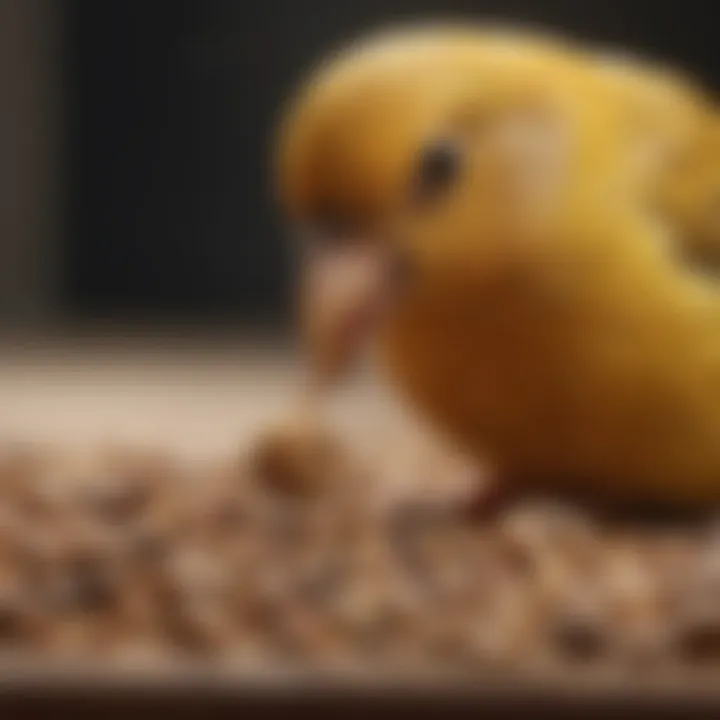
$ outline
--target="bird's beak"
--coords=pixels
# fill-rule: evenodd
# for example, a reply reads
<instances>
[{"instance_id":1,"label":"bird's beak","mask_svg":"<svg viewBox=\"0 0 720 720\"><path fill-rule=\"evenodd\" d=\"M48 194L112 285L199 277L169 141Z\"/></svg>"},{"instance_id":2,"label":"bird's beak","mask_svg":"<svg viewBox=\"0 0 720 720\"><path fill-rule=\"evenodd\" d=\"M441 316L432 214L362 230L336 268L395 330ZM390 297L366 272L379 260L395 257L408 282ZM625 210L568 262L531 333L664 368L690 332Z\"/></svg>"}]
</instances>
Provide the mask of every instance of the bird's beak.
<instances>
[{"instance_id":1,"label":"bird's beak","mask_svg":"<svg viewBox=\"0 0 720 720\"><path fill-rule=\"evenodd\" d=\"M397 292L399 284L398 261L396 255L381 243L358 242L337 244L325 243L306 252L302 291L302 323L315 379L326 383L343 373L358 357L384 318Z\"/></svg>"}]
</instances>

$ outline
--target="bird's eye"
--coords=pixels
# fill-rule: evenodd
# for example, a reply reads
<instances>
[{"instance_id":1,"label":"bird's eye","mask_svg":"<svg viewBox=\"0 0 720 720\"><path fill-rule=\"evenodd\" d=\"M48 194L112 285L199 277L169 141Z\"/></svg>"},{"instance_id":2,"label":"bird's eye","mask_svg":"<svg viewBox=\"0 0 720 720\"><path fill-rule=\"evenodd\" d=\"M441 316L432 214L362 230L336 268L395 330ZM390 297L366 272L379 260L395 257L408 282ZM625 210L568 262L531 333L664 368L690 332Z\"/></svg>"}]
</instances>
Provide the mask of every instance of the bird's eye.
<instances>
[{"instance_id":1,"label":"bird's eye","mask_svg":"<svg viewBox=\"0 0 720 720\"><path fill-rule=\"evenodd\" d=\"M458 176L462 163L462 152L458 143L449 139L442 139L429 144L420 154L413 176L413 199L417 201L425 201L430 200L440 195L451 186Z\"/></svg>"}]
</instances>

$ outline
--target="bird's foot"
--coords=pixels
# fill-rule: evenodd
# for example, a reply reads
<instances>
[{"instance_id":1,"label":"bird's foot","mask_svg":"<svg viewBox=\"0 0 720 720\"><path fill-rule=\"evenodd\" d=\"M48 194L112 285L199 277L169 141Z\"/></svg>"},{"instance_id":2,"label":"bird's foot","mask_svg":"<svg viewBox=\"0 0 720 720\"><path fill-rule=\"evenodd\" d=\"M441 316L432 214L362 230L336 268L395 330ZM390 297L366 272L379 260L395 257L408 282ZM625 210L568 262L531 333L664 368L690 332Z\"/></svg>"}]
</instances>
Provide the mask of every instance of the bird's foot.
<instances>
[{"instance_id":1,"label":"bird's foot","mask_svg":"<svg viewBox=\"0 0 720 720\"><path fill-rule=\"evenodd\" d=\"M473 493L467 498L461 509L464 516L471 521L482 521L494 519L518 497L514 484L499 478L498 479L480 484Z\"/></svg>"},{"instance_id":2,"label":"bird's foot","mask_svg":"<svg viewBox=\"0 0 720 720\"><path fill-rule=\"evenodd\" d=\"M471 522L479 522L493 519L500 514L518 498L519 494L518 484L511 478L495 472L488 472L488 468L472 462L465 462L449 467L444 474L444 485L448 491L441 503L445 510L452 515Z\"/></svg>"}]
</instances>

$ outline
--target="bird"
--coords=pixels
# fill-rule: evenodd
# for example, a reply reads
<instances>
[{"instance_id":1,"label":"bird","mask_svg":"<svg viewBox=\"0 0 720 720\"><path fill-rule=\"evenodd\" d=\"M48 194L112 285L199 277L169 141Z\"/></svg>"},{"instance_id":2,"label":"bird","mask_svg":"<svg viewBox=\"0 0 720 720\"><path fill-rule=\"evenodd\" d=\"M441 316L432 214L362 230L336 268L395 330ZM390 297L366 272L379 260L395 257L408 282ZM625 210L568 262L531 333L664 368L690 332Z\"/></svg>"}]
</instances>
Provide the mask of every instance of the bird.
<instances>
[{"instance_id":1,"label":"bird","mask_svg":"<svg viewBox=\"0 0 720 720\"><path fill-rule=\"evenodd\" d=\"M613 66L601 52L560 36L487 27L434 25L381 31L331 55L298 90L284 110L275 151L278 196L288 218L308 244L309 267L322 256L325 270L341 287L361 289L318 323L310 348L325 376L335 377L357 344L370 338L384 372L401 397L442 436L474 458L490 463L497 487L512 492L566 492L608 502L695 506L720 501L720 285L712 272L701 272L685 251L695 243L687 218L669 199L693 182L673 176L680 164L692 176L715 118L713 105L684 82L624 58ZM640 161L639 141L660 87L679 100L677 116L657 126L652 142L664 149L647 165ZM320 291L310 309L333 303ZM354 268L363 282L338 281ZM316 276L306 290L323 285Z\"/></svg>"}]
</instances>

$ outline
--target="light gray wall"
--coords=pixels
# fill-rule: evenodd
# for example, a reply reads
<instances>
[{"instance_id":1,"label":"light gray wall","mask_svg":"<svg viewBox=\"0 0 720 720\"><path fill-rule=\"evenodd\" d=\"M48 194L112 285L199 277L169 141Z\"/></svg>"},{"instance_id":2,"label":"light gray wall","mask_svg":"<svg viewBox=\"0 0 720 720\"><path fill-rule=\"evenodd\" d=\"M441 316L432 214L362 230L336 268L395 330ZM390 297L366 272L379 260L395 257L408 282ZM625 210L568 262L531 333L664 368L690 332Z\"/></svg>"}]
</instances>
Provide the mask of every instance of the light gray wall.
<instances>
[{"instance_id":1,"label":"light gray wall","mask_svg":"<svg viewBox=\"0 0 720 720\"><path fill-rule=\"evenodd\" d=\"M43 323L51 320L58 310L59 242L61 224L59 171L62 128L60 105L62 75L60 45L61 0L0 0L0 322L4 327L11 323Z\"/></svg>"}]
</instances>

